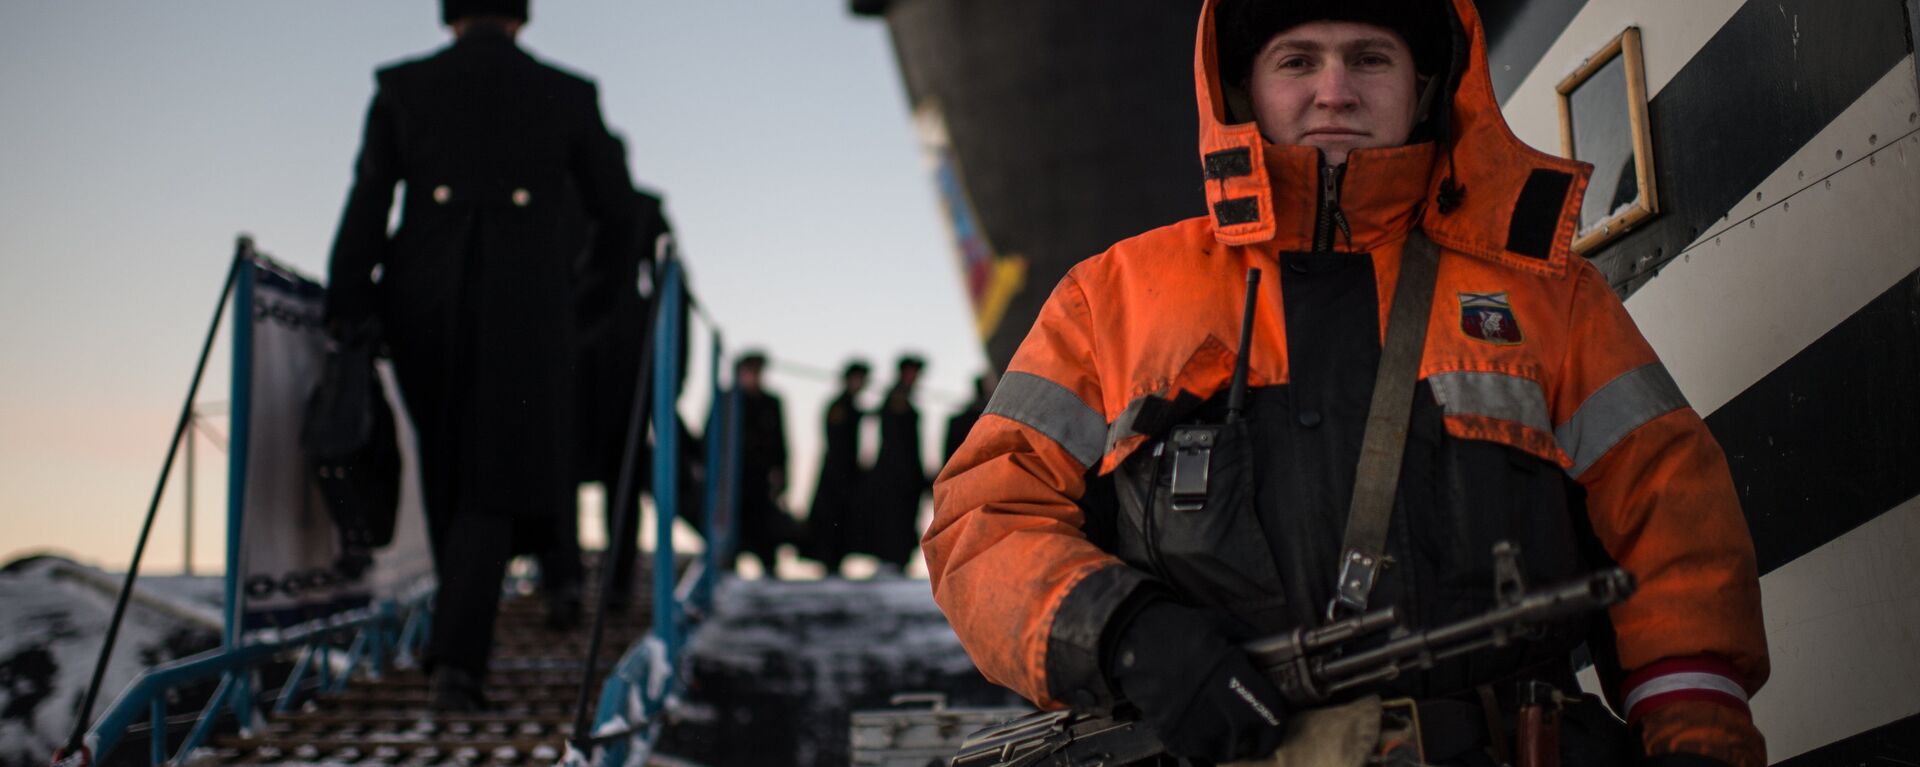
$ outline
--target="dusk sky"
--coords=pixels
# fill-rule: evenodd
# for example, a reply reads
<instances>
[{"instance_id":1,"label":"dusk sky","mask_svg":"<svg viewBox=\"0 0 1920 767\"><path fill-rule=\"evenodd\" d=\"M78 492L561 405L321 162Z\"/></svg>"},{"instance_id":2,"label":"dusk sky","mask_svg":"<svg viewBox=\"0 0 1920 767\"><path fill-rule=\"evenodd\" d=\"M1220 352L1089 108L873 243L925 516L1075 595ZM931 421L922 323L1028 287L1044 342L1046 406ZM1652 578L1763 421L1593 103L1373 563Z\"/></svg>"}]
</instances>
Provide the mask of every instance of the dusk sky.
<instances>
[{"instance_id":1,"label":"dusk sky","mask_svg":"<svg viewBox=\"0 0 1920 767\"><path fill-rule=\"evenodd\" d=\"M0 560L48 549L115 570L126 566L238 232L251 233L262 251L310 275L323 275L377 65L431 51L447 41L434 0L329 0L304 3L210 0L183 4L98 0L25 0L0 9L0 408ZM635 181L665 194L694 286L734 347L765 347L777 361L768 384L785 395L795 483L787 504L804 509L817 468L818 416L831 387L798 371L836 368L852 353L870 357L884 385L895 353L910 349L930 357L923 429L931 446L985 362L974 335L949 237L915 139L884 24L849 16L844 0L633 3L613 0L536 0L522 44L537 56L597 79L607 122L627 139ZM225 516L225 454L210 441L200 443L195 564L204 572L220 568ZM181 566L181 498L175 484L161 511L144 570L172 572ZM229 398L225 344L217 349L199 400L217 405Z\"/></svg>"}]
</instances>

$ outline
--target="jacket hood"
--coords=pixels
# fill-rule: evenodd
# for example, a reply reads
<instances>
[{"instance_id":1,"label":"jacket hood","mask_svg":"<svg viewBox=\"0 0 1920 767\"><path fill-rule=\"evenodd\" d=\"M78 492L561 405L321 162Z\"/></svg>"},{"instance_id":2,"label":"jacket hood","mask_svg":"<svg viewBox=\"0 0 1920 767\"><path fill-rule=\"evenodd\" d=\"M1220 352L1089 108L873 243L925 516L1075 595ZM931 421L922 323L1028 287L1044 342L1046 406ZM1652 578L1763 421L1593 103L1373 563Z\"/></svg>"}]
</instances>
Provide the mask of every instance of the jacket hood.
<instances>
[{"instance_id":1,"label":"jacket hood","mask_svg":"<svg viewBox=\"0 0 1920 767\"><path fill-rule=\"evenodd\" d=\"M1444 92L1445 107L1434 114L1446 123L1437 130L1424 194L1415 214L1422 230L1441 247L1540 273L1561 273L1568 265L1581 202L1592 169L1589 164L1538 152L1515 137L1503 117L1490 80L1483 29L1471 0L1430 0L1450 4L1455 53ZM1229 122L1217 47L1215 15L1222 0L1206 0L1197 28L1194 65L1202 168L1214 237L1226 245L1251 245L1274 240L1281 227L1276 212L1276 187L1312 186L1319 150L1304 146L1281 146L1268 143L1253 122ZM1392 154L1404 163L1405 151L1357 149L1350 157ZM1304 179L1279 178L1305 169Z\"/></svg>"}]
</instances>

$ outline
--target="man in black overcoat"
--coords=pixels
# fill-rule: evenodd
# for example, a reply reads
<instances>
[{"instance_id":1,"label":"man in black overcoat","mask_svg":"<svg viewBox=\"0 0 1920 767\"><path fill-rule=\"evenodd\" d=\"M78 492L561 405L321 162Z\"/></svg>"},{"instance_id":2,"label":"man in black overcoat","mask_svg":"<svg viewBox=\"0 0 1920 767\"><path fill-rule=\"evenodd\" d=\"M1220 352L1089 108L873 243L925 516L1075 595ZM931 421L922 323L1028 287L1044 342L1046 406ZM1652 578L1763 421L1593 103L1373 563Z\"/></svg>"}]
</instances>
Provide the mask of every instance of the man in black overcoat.
<instances>
[{"instance_id":1,"label":"man in black overcoat","mask_svg":"<svg viewBox=\"0 0 1920 767\"><path fill-rule=\"evenodd\" d=\"M445 0L443 18L456 38L447 49L379 70L355 175L332 254L327 308L329 325L338 333L379 322L419 441L422 484L440 584L431 634L435 705L452 709L479 708L502 576L515 545L515 534L553 536L557 515L574 513L569 467L574 266L587 237L581 214L594 222L594 252L610 257L631 247L636 205L622 146L603 123L593 82L541 63L517 47L515 37L527 18L526 0ZM405 184L399 228L389 235L387 224L396 184Z\"/></svg>"},{"instance_id":2,"label":"man in black overcoat","mask_svg":"<svg viewBox=\"0 0 1920 767\"><path fill-rule=\"evenodd\" d=\"M828 406L823 417L824 447L820 470L806 524L806 556L822 563L828 576L837 575L843 561L851 549L856 516L857 494L864 475L860 460L861 410L857 399L869 380L870 368L864 361L854 360L845 365L841 377L842 391Z\"/></svg>"},{"instance_id":3,"label":"man in black overcoat","mask_svg":"<svg viewBox=\"0 0 1920 767\"><path fill-rule=\"evenodd\" d=\"M997 377L992 372L976 377L974 381L974 398L961 410L948 419L941 462L943 466L956 453L974 426L983 415L997 383Z\"/></svg>"},{"instance_id":4,"label":"man in black overcoat","mask_svg":"<svg viewBox=\"0 0 1920 767\"><path fill-rule=\"evenodd\" d=\"M917 518L930 484L922 458L919 413L912 400L925 361L916 356L906 355L898 359L896 377L877 413L879 421L879 445L873 466L867 473L863 484L861 516L866 520L861 531L867 539L855 549L870 553L897 572L904 569L918 542Z\"/></svg>"},{"instance_id":5,"label":"man in black overcoat","mask_svg":"<svg viewBox=\"0 0 1920 767\"><path fill-rule=\"evenodd\" d=\"M776 577L778 546L795 541L797 525L783 507L780 499L787 485L788 448L785 434L783 405L780 398L765 388L763 377L767 359L762 352L747 352L736 360L734 374L740 415L739 550L756 557L767 577Z\"/></svg>"}]
</instances>

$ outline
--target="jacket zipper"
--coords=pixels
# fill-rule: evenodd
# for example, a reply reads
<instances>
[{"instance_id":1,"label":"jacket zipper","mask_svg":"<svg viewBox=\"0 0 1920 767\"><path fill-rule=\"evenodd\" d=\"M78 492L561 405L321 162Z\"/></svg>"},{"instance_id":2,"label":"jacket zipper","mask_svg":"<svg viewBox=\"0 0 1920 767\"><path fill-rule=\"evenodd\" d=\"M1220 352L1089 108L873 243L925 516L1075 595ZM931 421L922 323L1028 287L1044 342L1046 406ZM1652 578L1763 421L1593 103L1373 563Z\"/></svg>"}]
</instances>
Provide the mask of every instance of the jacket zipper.
<instances>
[{"instance_id":1,"label":"jacket zipper","mask_svg":"<svg viewBox=\"0 0 1920 767\"><path fill-rule=\"evenodd\" d=\"M1331 252L1334 248L1334 233L1336 229L1343 235L1347 246L1351 249L1352 241L1349 223L1339 205L1339 187L1344 174L1345 165L1329 166L1322 161L1320 172L1320 190L1317 219L1313 239L1313 252Z\"/></svg>"}]
</instances>

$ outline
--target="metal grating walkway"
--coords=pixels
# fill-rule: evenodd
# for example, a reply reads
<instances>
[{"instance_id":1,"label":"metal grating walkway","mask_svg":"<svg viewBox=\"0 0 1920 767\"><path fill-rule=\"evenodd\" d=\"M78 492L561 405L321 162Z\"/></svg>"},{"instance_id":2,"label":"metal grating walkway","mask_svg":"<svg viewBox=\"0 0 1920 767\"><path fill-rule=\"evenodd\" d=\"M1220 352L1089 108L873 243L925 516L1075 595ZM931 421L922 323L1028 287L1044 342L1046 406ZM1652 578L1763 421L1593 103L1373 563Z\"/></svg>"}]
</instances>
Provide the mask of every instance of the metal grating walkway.
<instances>
[{"instance_id":1,"label":"metal grating walkway","mask_svg":"<svg viewBox=\"0 0 1920 767\"><path fill-rule=\"evenodd\" d=\"M480 713L436 713L429 708L429 679L416 669L394 670L381 679L355 678L342 692L315 696L296 711L272 716L265 727L248 735L224 734L196 752L187 767L245 767L251 765L460 765L464 767L546 765L558 762L572 729L572 715L591 628L592 595L579 628L561 633L544 627L544 601L534 596L507 597L497 618L494 657L484 693L490 708ZM609 616L589 700L597 703L600 684L626 647L645 636L652 614L644 584L635 590L635 604ZM596 582L591 568L588 583Z\"/></svg>"}]
</instances>

